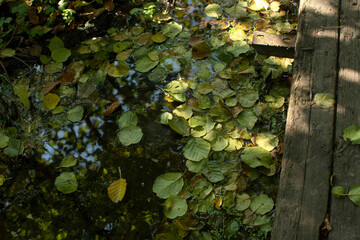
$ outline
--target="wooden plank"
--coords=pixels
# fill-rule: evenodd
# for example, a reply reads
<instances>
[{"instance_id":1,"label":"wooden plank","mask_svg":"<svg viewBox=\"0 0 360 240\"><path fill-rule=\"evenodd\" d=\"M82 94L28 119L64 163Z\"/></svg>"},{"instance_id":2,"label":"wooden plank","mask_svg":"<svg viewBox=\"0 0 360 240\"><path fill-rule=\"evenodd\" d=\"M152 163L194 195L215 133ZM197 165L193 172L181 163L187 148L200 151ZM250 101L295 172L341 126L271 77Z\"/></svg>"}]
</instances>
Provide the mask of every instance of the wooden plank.
<instances>
[{"instance_id":1,"label":"wooden plank","mask_svg":"<svg viewBox=\"0 0 360 240\"><path fill-rule=\"evenodd\" d=\"M348 190L354 186L360 184L360 145L349 145L342 151L340 150L344 143L342 136L345 128L351 125L360 125L360 107L359 103L360 89L360 51L360 31L359 26L360 8L360 1L356 0L341 0L340 34L339 63L339 79L337 91L336 137L336 143L339 147L337 149L334 160L333 171L336 175L334 179L335 184L341 186ZM344 239L349 240L360 238L360 231L359 227L360 221L360 207L352 203L349 199L343 198L337 199L331 196L330 221L333 228L329 235L330 240Z\"/></svg>"},{"instance_id":2,"label":"wooden plank","mask_svg":"<svg viewBox=\"0 0 360 240\"><path fill-rule=\"evenodd\" d=\"M295 53L294 73L285 137L285 147L275 214L275 220L272 233L272 240L290 240L319 239L321 225L326 215L328 203L329 183L332 163L334 108L328 109L322 109L312 103L314 94L323 92L335 94L337 74L337 63L338 15L339 0L301 0L299 8L299 21Z\"/></svg>"},{"instance_id":3,"label":"wooden plank","mask_svg":"<svg viewBox=\"0 0 360 240\"><path fill-rule=\"evenodd\" d=\"M272 34L264 32L259 31L255 31L253 35L253 38L252 45L257 52L264 55L268 55L282 57L293 58L294 56L294 52L296 37L296 35L282 35Z\"/></svg>"}]
</instances>

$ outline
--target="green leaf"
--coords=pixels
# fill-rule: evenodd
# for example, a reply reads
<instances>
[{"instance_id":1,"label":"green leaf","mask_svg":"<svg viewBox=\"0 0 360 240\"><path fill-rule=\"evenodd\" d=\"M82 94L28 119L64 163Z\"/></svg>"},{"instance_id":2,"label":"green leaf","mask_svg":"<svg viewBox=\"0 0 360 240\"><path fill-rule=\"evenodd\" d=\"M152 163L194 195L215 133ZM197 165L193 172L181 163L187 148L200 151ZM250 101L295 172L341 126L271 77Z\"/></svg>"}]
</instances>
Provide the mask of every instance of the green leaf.
<instances>
[{"instance_id":1,"label":"green leaf","mask_svg":"<svg viewBox=\"0 0 360 240\"><path fill-rule=\"evenodd\" d=\"M163 26L162 28L162 32L165 36L170 37L174 37L179 34L182 30L182 25L174 21L169 23L168 23Z\"/></svg>"},{"instance_id":2,"label":"green leaf","mask_svg":"<svg viewBox=\"0 0 360 240\"><path fill-rule=\"evenodd\" d=\"M16 51L13 49L9 48L5 48L0 52L0 56L1 58L12 57L14 56Z\"/></svg>"},{"instance_id":3,"label":"green leaf","mask_svg":"<svg viewBox=\"0 0 360 240\"><path fill-rule=\"evenodd\" d=\"M126 41L122 42L118 42L113 45L113 50L115 53L119 53L128 48L132 46L133 45L131 41Z\"/></svg>"},{"instance_id":4,"label":"green leaf","mask_svg":"<svg viewBox=\"0 0 360 240\"><path fill-rule=\"evenodd\" d=\"M65 48L59 48L52 51L51 54L52 59L56 61L57 62L61 63L67 61L67 60L71 55L71 51L69 49Z\"/></svg>"},{"instance_id":5,"label":"green leaf","mask_svg":"<svg viewBox=\"0 0 360 240\"><path fill-rule=\"evenodd\" d=\"M207 159L204 159L198 162L196 162L189 160L186 161L186 166L190 172L191 171L197 173L201 173L207 162Z\"/></svg>"},{"instance_id":6,"label":"green leaf","mask_svg":"<svg viewBox=\"0 0 360 240\"><path fill-rule=\"evenodd\" d=\"M241 89L243 90L239 90L238 93L237 97L238 101L243 107L247 108L252 107L259 98L259 95L257 90L251 89Z\"/></svg>"},{"instance_id":7,"label":"green leaf","mask_svg":"<svg viewBox=\"0 0 360 240\"><path fill-rule=\"evenodd\" d=\"M203 43L199 43L193 46L192 51L192 57L195 59L199 59L197 60L203 59L211 55L211 48L206 43L202 42Z\"/></svg>"},{"instance_id":8,"label":"green leaf","mask_svg":"<svg viewBox=\"0 0 360 240\"><path fill-rule=\"evenodd\" d=\"M236 204L235 206L236 210L240 211L244 211L245 210L250 206L251 200L249 195L245 193L241 193L243 194L236 194Z\"/></svg>"},{"instance_id":9,"label":"green leaf","mask_svg":"<svg viewBox=\"0 0 360 240\"><path fill-rule=\"evenodd\" d=\"M283 33L290 33L293 29L293 27L291 23L288 22L290 21L286 21L284 24L284 22L280 22L276 23L274 27L278 32Z\"/></svg>"},{"instance_id":10,"label":"green leaf","mask_svg":"<svg viewBox=\"0 0 360 240\"><path fill-rule=\"evenodd\" d=\"M249 148L245 148L243 152L241 157L243 162L245 163L252 168L257 168L255 167L263 166L269 169L273 159L272 158L271 153L264 149L260 147L247 147Z\"/></svg>"},{"instance_id":11,"label":"green leaf","mask_svg":"<svg viewBox=\"0 0 360 240\"><path fill-rule=\"evenodd\" d=\"M315 95L314 100L317 105L322 108L330 108L334 106L335 102L334 96L332 94L328 93L319 93Z\"/></svg>"},{"instance_id":12,"label":"green leaf","mask_svg":"<svg viewBox=\"0 0 360 240\"><path fill-rule=\"evenodd\" d=\"M180 191L184 185L184 181L181 173L165 173L165 174L158 176L155 181L153 185L153 191L159 198L166 199L170 197L172 195L177 195Z\"/></svg>"},{"instance_id":13,"label":"green leaf","mask_svg":"<svg viewBox=\"0 0 360 240\"><path fill-rule=\"evenodd\" d=\"M128 74L131 69L127 64L125 61L116 61L112 63L109 68L107 74L112 77L122 77Z\"/></svg>"},{"instance_id":14,"label":"green leaf","mask_svg":"<svg viewBox=\"0 0 360 240\"><path fill-rule=\"evenodd\" d=\"M207 16L217 18L221 16L221 12L220 5L218 4L210 4L206 6L205 9L204 9Z\"/></svg>"},{"instance_id":15,"label":"green leaf","mask_svg":"<svg viewBox=\"0 0 360 240\"><path fill-rule=\"evenodd\" d=\"M225 149L229 144L228 140L227 139L223 137L218 137L220 138L217 138L213 141L211 143L213 152L214 151L221 151Z\"/></svg>"},{"instance_id":16,"label":"green leaf","mask_svg":"<svg viewBox=\"0 0 360 240\"><path fill-rule=\"evenodd\" d=\"M203 172L204 175L210 182L214 183L222 181L224 178L225 177L221 170L221 168L222 166L220 162L214 161L210 161L212 162L208 162Z\"/></svg>"},{"instance_id":17,"label":"green leaf","mask_svg":"<svg viewBox=\"0 0 360 240\"><path fill-rule=\"evenodd\" d=\"M153 61L158 61L160 59L159 52L160 51L155 50L153 51L152 51L147 54L149 58Z\"/></svg>"},{"instance_id":18,"label":"green leaf","mask_svg":"<svg viewBox=\"0 0 360 240\"><path fill-rule=\"evenodd\" d=\"M63 192L61 193L68 194L74 192L77 190L78 186L77 180L75 174L72 172L63 172L57 177L55 181L55 185L58 191Z\"/></svg>"},{"instance_id":19,"label":"green leaf","mask_svg":"<svg viewBox=\"0 0 360 240\"><path fill-rule=\"evenodd\" d=\"M268 102L270 108L276 108L274 109L282 107L285 101L285 98L282 96L278 96L266 95L265 97L265 101Z\"/></svg>"},{"instance_id":20,"label":"green leaf","mask_svg":"<svg viewBox=\"0 0 360 240\"><path fill-rule=\"evenodd\" d=\"M227 121L232 118L232 116L230 112L225 108L221 106L214 106L216 107L212 107L209 111L209 115L213 118L214 121L219 122L223 122Z\"/></svg>"},{"instance_id":21,"label":"green leaf","mask_svg":"<svg viewBox=\"0 0 360 240\"><path fill-rule=\"evenodd\" d=\"M184 148L184 156L188 159L193 161L198 162L207 157L210 151L211 145L210 147L210 143L205 140L200 138L195 138L197 139L190 139L187 143Z\"/></svg>"},{"instance_id":22,"label":"green leaf","mask_svg":"<svg viewBox=\"0 0 360 240\"><path fill-rule=\"evenodd\" d=\"M8 145L10 138L7 136L0 133L0 148L4 148L4 147L8 146Z\"/></svg>"},{"instance_id":23,"label":"green leaf","mask_svg":"<svg viewBox=\"0 0 360 240\"><path fill-rule=\"evenodd\" d=\"M171 195L164 203L165 209L164 213L168 218L173 219L177 217L185 215L185 214L187 211L188 206L186 200L178 196Z\"/></svg>"},{"instance_id":24,"label":"green leaf","mask_svg":"<svg viewBox=\"0 0 360 240\"><path fill-rule=\"evenodd\" d=\"M125 146L128 146L132 144L136 144L140 142L143 136L143 133L140 127L132 125L132 126L125 127L121 129L121 130L118 134L118 138L121 143Z\"/></svg>"},{"instance_id":25,"label":"green leaf","mask_svg":"<svg viewBox=\"0 0 360 240\"><path fill-rule=\"evenodd\" d=\"M349 199L354 203L359 206L360 206L360 185L357 185L355 186L349 190L348 195Z\"/></svg>"},{"instance_id":26,"label":"green leaf","mask_svg":"<svg viewBox=\"0 0 360 240\"><path fill-rule=\"evenodd\" d=\"M137 115L130 111L127 112L123 113L119 118L117 122L120 129L124 128L125 127L134 126L132 125L137 125L138 121Z\"/></svg>"},{"instance_id":27,"label":"green leaf","mask_svg":"<svg viewBox=\"0 0 360 240\"><path fill-rule=\"evenodd\" d=\"M72 122L77 122L81 120L83 116L84 110L85 109L81 106L78 106L72 109L67 112L67 119Z\"/></svg>"},{"instance_id":28,"label":"green leaf","mask_svg":"<svg viewBox=\"0 0 360 240\"><path fill-rule=\"evenodd\" d=\"M148 77L150 81L155 82L161 82L165 80L167 76L167 74L166 70L162 67L158 65L152 72L153 73L148 74Z\"/></svg>"},{"instance_id":29,"label":"green leaf","mask_svg":"<svg viewBox=\"0 0 360 240\"><path fill-rule=\"evenodd\" d=\"M204 94L204 95L209 93L214 90L214 89L210 83L208 82L202 82L204 83L200 83L197 87L196 89L200 94Z\"/></svg>"},{"instance_id":30,"label":"green leaf","mask_svg":"<svg viewBox=\"0 0 360 240\"><path fill-rule=\"evenodd\" d=\"M189 136L190 134L189 126L187 120L182 117L176 117L168 121L169 126L173 129L173 130L181 135L185 136Z\"/></svg>"},{"instance_id":31,"label":"green leaf","mask_svg":"<svg viewBox=\"0 0 360 240\"><path fill-rule=\"evenodd\" d=\"M57 94L49 93L46 95L45 96L43 100L44 107L49 110L51 110L55 108L59 102L60 101L60 97Z\"/></svg>"},{"instance_id":32,"label":"green leaf","mask_svg":"<svg viewBox=\"0 0 360 240\"><path fill-rule=\"evenodd\" d=\"M250 206L250 208L253 212L257 214L262 215L270 211L274 207L274 203L273 199L269 197L265 194L260 194L252 199Z\"/></svg>"},{"instance_id":33,"label":"green leaf","mask_svg":"<svg viewBox=\"0 0 360 240\"><path fill-rule=\"evenodd\" d=\"M0 174L0 186L2 186L4 184L5 180L6 180L4 175Z\"/></svg>"},{"instance_id":34,"label":"green leaf","mask_svg":"<svg viewBox=\"0 0 360 240\"><path fill-rule=\"evenodd\" d=\"M236 18L234 19L242 18L247 16L247 12L245 8L242 6L240 2L236 4L235 4L231 7L230 8L226 8L225 11L231 18Z\"/></svg>"},{"instance_id":35,"label":"green leaf","mask_svg":"<svg viewBox=\"0 0 360 240\"><path fill-rule=\"evenodd\" d=\"M182 93L186 92L189 87L189 85L188 83L176 80L172 81L168 84L165 86L164 90L167 92L176 94L177 93Z\"/></svg>"},{"instance_id":36,"label":"green leaf","mask_svg":"<svg viewBox=\"0 0 360 240\"><path fill-rule=\"evenodd\" d=\"M263 231L269 232L267 231L271 231L271 218L268 216L264 215L262 216L258 216L254 222L254 224L253 225L257 227L263 226L270 225L270 230L268 227ZM264 227L263 229L265 229Z\"/></svg>"},{"instance_id":37,"label":"green leaf","mask_svg":"<svg viewBox=\"0 0 360 240\"><path fill-rule=\"evenodd\" d=\"M159 62L158 60L156 61L151 60L148 56L143 56L136 62L135 66L135 70L143 73L147 72L154 68Z\"/></svg>"},{"instance_id":38,"label":"green leaf","mask_svg":"<svg viewBox=\"0 0 360 240\"><path fill-rule=\"evenodd\" d=\"M59 167L59 168L62 167L72 167L76 165L77 161L77 159L76 159L71 155L69 156L65 158L64 158Z\"/></svg>"},{"instance_id":39,"label":"green leaf","mask_svg":"<svg viewBox=\"0 0 360 240\"><path fill-rule=\"evenodd\" d=\"M238 41L234 41L232 46L227 47L227 51L233 54L235 58L236 57L239 57L239 55L247 52L250 50L250 46L245 42L247 41L240 40Z\"/></svg>"},{"instance_id":40,"label":"green leaf","mask_svg":"<svg viewBox=\"0 0 360 240\"><path fill-rule=\"evenodd\" d=\"M228 144L228 145L225 149L225 151L231 152L233 151L238 150L243 146L243 142L237 139L229 138L227 138Z\"/></svg>"},{"instance_id":41,"label":"green leaf","mask_svg":"<svg viewBox=\"0 0 360 240\"><path fill-rule=\"evenodd\" d=\"M17 84L14 88L14 91L17 96L20 97L21 102L22 102L27 109L30 109L30 103L28 97L28 86L22 85Z\"/></svg>"},{"instance_id":42,"label":"green leaf","mask_svg":"<svg viewBox=\"0 0 360 240\"><path fill-rule=\"evenodd\" d=\"M44 68L45 72L49 74L53 74L54 73L59 72L61 71L63 67L63 63L59 62L51 62L53 63L46 64Z\"/></svg>"},{"instance_id":43,"label":"green leaf","mask_svg":"<svg viewBox=\"0 0 360 240\"><path fill-rule=\"evenodd\" d=\"M344 134L343 137L345 141L350 143L353 144L360 144L360 126L356 125L352 125L344 130Z\"/></svg>"},{"instance_id":44,"label":"green leaf","mask_svg":"<svg viewBox=\"0 0 360 240\"><path fill-rule=\"evenodd\" d=\"M240 127L245 127L250 130L253 128L258 118L257 117L253 111L242 111L238 116L237 120L240 125Z\"/></svg>"},{"instance_id":45,"label":"green leaf","mask_svg":"<svg viewBox=\"0 0 360 240\"><path fill-rule=\"evenodd\" d=\"M190 108L187 104L183 104L181 105L180 105L176 108L173 110L173 114L174 114L179 117L184 117L182 118L188 119L193 115L193 111L191 107Z\"/></svg>"},{"instance_id":46,"label":"green leaf","mask_svg":"<svg viewBox=\"0 0 360 240\"><path fill-rule=\"evenodd\" d=\"M273 134L269 133L260 133L256 138L256 144L260 147L261 147L266 150L269 151L273 150L278 144L279 142L279 140L277 136Z\"/></svg>"},{"instance_id":47,"label":"green leaf","mask_svg":"<svg viewBox=\"0 0 360 240\"><path fill-rule=\"evenodd\" d=\"M167 125L169 120L172 120L173 119L173 115L172 114L168 112L165 112L161 114L160 119L160 123L165 124Z\"/></svg>"},{"instance_id":48,"label":"green leaf","mask_svg":"<svg viewBox=\"0 0 360 240\"><path fill-rule=\"evenodd\" d=\"M24 145L20 140L11 138L8 143L8 146L3 150L4 154L10 157L14 157L20 155L24 152Z\"/></svg>"},{"instance_id":49,"label":"green leaf","mask_svg":"<svg viewBox=\"0 0 360 240\"><path fill-rule=\"evenodd\" d=\"M163 34L161 33L157 33L153 35L152 36L152 40L157 43L161 43L165 41L166 41L167 37Z\"/></svg>"},{"instance_id":50,"label":"green leaf","mask_svg":"<svg viewBox=\"0 0 360 240\"><path fill-rule=\"evenodd\" d=\"M64 46L64 43L59 37L55 36L50 40L49 46L48 46L51 52L55 50L56 49L64 48L65 44Z\"/></svg>"},{"instance_id":51,"label":"green leaf","mask_svg":"<svg viewBox=\"0 0 360 240\"><path fill-rule=\"evenodd\" d=\"M331 193L334 197L339 198L345 195L345 191L344 187L338 186L334 186L333 188L332 186Z\"/></svg>"}]
</instances>

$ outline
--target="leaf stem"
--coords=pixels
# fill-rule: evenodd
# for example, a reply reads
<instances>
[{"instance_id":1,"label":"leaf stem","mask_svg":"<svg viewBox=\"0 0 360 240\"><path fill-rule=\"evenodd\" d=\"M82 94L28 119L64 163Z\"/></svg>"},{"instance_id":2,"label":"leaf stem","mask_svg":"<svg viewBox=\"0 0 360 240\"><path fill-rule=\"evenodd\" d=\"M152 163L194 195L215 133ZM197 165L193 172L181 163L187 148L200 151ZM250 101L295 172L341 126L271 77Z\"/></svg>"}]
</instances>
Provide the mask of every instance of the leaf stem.
<instances>
[{"instance_id":1,"label":"leaf stem","mask_svg":"<svg viewBox=\"0 0 360 240\"><path fill-rule=\"evenodd\" d=\"M121 173L121 169L122 168L118 167L120 177L120 179L122 174Z\"/></svg>"}]
</instances>

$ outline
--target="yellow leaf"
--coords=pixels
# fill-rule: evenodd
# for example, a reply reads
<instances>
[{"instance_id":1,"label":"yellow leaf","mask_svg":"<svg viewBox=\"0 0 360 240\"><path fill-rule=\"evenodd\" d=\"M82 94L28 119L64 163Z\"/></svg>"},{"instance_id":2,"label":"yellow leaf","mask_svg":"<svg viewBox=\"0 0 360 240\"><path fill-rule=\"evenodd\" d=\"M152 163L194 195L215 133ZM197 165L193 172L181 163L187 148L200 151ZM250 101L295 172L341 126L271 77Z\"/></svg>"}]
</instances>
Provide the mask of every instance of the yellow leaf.
<instances>
[{"instance_id":1,"label":"yellow leaf","mask_svg":"<svg viewBox=\"0 0 360 240\"><path fill-rule=\"evenodd\" d=\"M51 110L55 108L59 102L60 101L60 97L57 94L49 93L44 97L43 103L46 109Z\"/></svg>"},{"instance_id":2,"label":"yellow leaf","mask_svg":"<svg viewBox=\"0 0 360 240\"><path fill-rule=\"evenodd\" d=\"M110 199L115 203L116 203L122 200L124 196L126 191L126 187L127 183L126 184L126 179L120 178L120 179L112 183L108 188L108 194Z\"/></svg>"}]
</instances>

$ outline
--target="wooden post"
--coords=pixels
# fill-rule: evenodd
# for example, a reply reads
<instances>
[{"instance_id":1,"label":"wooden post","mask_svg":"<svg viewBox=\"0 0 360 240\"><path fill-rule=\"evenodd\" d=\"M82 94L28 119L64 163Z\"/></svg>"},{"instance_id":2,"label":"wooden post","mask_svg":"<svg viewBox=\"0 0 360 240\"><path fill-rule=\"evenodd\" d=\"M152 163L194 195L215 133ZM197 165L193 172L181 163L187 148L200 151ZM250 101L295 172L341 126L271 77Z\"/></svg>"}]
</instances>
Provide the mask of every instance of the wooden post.
<instances>
[{"instance_id":1,"label":"wooden post","mask_svg":"<svg viewBox=\"0 0 360 240\"><path fill-rule=\"evenodd\" d=\"M320 227L324 220L328 208L329 180L331 173L333 157L334 122L335 108L323 109L313 104L313 98L316 93L331 93L335 95L335 91L337 79L338 35L339 0L301 0L299 8L299 20L297 38L295 48L295 55L294 74L287 120L285 139L285 148L282 165L282 169L276 206L275 219L272 234L272 240L306 240L319 239Z\"/></svg>"}]
</instances>

